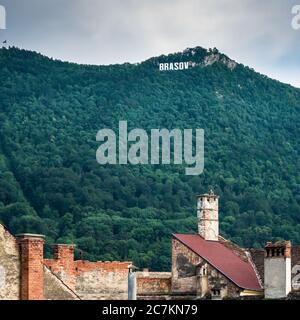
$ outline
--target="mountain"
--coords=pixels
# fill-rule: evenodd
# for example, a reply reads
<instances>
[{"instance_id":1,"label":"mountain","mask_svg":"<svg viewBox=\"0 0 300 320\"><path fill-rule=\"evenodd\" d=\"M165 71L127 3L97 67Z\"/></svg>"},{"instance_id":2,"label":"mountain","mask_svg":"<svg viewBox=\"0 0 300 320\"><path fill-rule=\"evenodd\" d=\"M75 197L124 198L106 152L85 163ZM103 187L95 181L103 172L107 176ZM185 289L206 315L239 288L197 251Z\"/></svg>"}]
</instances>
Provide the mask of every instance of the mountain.
<instances>
[{"instance_id":1,"label":"mountain","mask_svg":"<svg viewBox=\"0 0 300 320\"><path fill-rule=\"evenodd\" d=\"M300 243L300 90L271 79L235 62L215 49L209 51L197 46L178 53L152 58L141 63L104 66L79 65L50 59L37 53L14 48L0 49L0 219L13 233L28 232L41 233L47 235L47 255L53 242L75 242L86 258L93 260L122 260L133 259L136 265L157 270L168 270L170 266L170 239L172 233L196 232L196 210L195 195L206 192L211 188L220 196L220 227L223 235L242 246L262 247L269 240L290 239L295 243ZM203 128L205 132L205 170L200 176L187 176L181 165L99 165L96 161L96 151L99 145L95 138L99 129L106 128L117 130L120 120L127 120L129 128L142 128L148 131L153 128ZM177 71L159 71L158 63L171 63L189 61L191 69Z\"/></svg>"}]
</instances>

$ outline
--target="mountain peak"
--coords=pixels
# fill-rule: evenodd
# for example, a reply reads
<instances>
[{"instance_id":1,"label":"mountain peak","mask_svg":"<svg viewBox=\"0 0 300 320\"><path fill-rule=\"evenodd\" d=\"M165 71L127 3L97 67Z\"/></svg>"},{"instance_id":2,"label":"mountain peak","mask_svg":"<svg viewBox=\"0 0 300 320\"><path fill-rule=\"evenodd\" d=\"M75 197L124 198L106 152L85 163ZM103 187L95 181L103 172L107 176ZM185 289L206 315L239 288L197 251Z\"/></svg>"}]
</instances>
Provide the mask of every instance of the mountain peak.
<instances>
[{"instance_id":1,"label":"mountain peak","mask_svg":"<svg viewBox=\"0 0 300 320\"><path fill-rule=\"evenodd\" d=\"M229 70L234 70L238 64L238 63L231 59L229 57L222 53L216 48L212 48L206 49L197 45L196 47L190 48L189 47L180 52L171 53L167 55L159 55L161 56L151 58L144 62L151 62L157 64L157 62L161 63L180 62L189 62L189 65L193 67L207 67L217 63L225 65Z\"/></svg>"}]
</instances>

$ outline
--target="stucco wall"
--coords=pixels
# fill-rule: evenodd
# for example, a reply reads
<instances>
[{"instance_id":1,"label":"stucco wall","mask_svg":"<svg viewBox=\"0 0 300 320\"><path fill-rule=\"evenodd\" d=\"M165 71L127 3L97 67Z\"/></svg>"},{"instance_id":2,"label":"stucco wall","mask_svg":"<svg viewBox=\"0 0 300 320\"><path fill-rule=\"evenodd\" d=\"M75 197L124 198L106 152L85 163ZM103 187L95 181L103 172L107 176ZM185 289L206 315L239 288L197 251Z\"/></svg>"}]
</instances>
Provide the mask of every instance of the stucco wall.
<instances>
[{"instance_id":1,"label":"stucco wall","mask_svg":"<svg viewBox=\"0 0 300 320\"><path fill-rule=\"evenodd\" d=\"M0 223L0 300L18 300L20 296L20 260L18 247L15 239Z\"/></svg>"},{"instance_id":2,"label":"stucco wall","mask_svg":"<svg viewBox=\"0 0 300 320\"><path fill-rule=\"evenodd\" d=\"M79 261L75 261L75 271L76 275L75 292L84 300L126 300L128 297L128 267L132 262L97 262Z\"/></svg>"},{"instance_id":3,"label":"stucco wall","mask_svg":"<svg viewBox=\"0 0 300 320\"><path fill-rule=\"evenodd\" d=\"M265 298L270 299L282 298L287 296L291 289L291 258L277 257L272 258L266 258L264 262L264 280Z\"/></svg>"}]
</instances>

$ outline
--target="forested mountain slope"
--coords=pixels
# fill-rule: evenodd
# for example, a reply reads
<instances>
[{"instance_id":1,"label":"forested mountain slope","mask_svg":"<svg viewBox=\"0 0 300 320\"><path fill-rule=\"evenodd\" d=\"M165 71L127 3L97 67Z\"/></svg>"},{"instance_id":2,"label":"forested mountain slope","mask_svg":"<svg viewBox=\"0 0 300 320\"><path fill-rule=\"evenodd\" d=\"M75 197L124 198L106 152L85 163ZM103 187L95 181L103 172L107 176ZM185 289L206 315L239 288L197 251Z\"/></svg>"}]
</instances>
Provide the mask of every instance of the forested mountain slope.
<instances>
[{"instance_id":1,"label":"forested mountain slope","mask_svg":"<svg viewBox=\"0 0 300 320\"><path fill-rule=\"evenodd\" d=\"M196 232L196 195L212 188L220 197L220 228L223 235L243 246L262 246L265 241L284 238L300 244L300 90L270 79L241 64L236 64L216 50L208 50L198 47L183 52L149 59L142 63L105 66L84 66L53 60L36 53L15 48L0 49L0 219L13 233L32 232L46 234L49 244L56 242L75 242L86 258L100 260L133 259L137 266L167 271L170 267L170 239L172 233ZM111 128L117 131L119 120L128 120L129 129L142 128L148 131L153 128L203 128L205 132L205 172L198 176L185 176L184 166L150 166L114 165L100 166L95 159L97 147L96 134L99 129ZM194 67L187 70L160 72L157 63L186 61L193 62Z\"/></svg>"}]
</instances>

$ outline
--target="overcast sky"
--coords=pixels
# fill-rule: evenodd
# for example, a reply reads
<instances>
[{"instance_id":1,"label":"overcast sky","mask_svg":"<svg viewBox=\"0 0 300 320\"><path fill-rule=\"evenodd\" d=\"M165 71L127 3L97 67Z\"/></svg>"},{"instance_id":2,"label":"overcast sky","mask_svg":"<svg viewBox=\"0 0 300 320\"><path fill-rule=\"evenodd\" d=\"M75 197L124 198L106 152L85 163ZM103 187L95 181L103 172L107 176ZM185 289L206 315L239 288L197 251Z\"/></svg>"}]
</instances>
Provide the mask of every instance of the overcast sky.
<instances>
[{"instance_id":1,"label":"overcast sky","mask_svg":"<svg viewBox=\"0 0 300 320\"><path fill-rule=\"evenodd\" d=\"M294 30L291 26L293 4L300 4L300 0L105 0L0 0L0 4L6 6L7 16L7 30L0 30L0 40L7 39L11 45L33 50L58 59L87 64L108 64L128 62L140 62L150 57L184 50L187 47L201 46L206 48L215 47L236 61L243 63L273 78L300 87L300 30Z\"/></svg>"}]
</instances>

